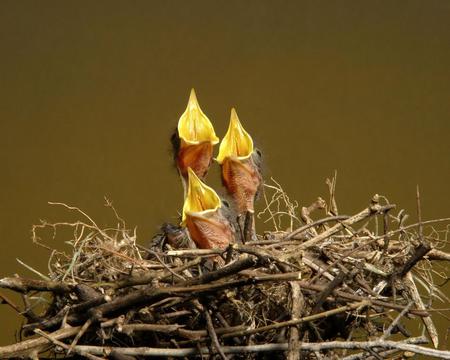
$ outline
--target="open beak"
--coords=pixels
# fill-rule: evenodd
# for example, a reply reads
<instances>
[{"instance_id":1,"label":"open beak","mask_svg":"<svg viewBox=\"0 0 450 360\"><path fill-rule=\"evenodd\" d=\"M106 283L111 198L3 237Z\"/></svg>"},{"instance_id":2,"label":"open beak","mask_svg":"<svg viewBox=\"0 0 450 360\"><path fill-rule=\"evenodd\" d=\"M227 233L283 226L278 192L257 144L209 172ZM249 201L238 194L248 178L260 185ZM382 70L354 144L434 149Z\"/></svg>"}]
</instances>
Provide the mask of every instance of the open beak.
<instances>
[{"instance_id":1,"label":"open beak","mask_svg":"<svg viewBox=\"0 0 450 360\"><path fill-rule=\"evenodd\" d=\"M245 130L240 122L236 112L234 108L232 108L229 126L227 132L220 145L217 160L220 165L227 158L235 158L242 161L248 159L252 155L253 151L253 141L250 135Z\"/></svg>"},{"instance_id":2,"label":"open beak","mask_svg":"<svg viewBox=\"0 0 450 360\"><path fill-rule=\"evenodd\" d=\"M199 248L226 248L234 239L233 233L230 225L227 219L221 214L221 200L215 191L200 180L192 169L188 167L188 189L183 208L182 225L187 227L191 238Z\"/></svg>"},{"instance_id":3,"label":"open beak","mask_svg":"<svg viewBox=\"0 0 450 360\"><path fill-rule=\"evenodd\" d=\"M261 175L258 167L253 158L254 152L253 141L251 137L242 126L237 115L236 111L232 108L229 127L227 133L221 142L217 159L222 168L222 181L232 199L239 214L242 214L248 211L254 212L254 202L257 192L262 181Z\"/></svg>"},{"instance_id":4,"label":"open beak","mask_svg":"<svg viewBox=\"0 0 450 360\"><path fill-rule=\"evenodd\" d=\"M216 135L211 122L201 109L198 102L194 89L192 89L186 110L181 116L179 120L177 130L179 141L176 151L176 158L177 166L181 174L186 179L188 175L187 170L190 166L196 174L201 178L205 177L211 163L213 150L213 146L219 142L219 138Z\"/></svg>"}]
</instances>

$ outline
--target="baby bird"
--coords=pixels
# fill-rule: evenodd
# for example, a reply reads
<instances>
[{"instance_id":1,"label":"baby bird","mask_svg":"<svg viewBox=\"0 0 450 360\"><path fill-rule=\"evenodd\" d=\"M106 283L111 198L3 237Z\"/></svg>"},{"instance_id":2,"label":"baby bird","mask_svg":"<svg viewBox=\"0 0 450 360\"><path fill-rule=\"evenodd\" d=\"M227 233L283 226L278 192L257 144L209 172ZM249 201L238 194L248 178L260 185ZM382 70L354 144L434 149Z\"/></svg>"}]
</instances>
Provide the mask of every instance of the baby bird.
<instances>
[{"instance_id":1,"label":"baby bird","mask_svg":"<svg viewBox=\"0 0 450 360\"><path fill-rule=\"evenodd\" d=\"M191 168L200 179L204 179L210 167L213 155L213 146L219 142L219 138L216 135L212 124L208 118L200 108L194 89L192 89L186 110L179 119L177 128L171 140L173 145L175 162L183 182L184 189L186 195L186 184L188 177L188 168Z\"/></svg>"},{"instance_id":2,"label":"baby bird","mask_svg":"<svg viewBox=\"0 0 450 360\"><path fill-rule=\"evenodd\" d=\"M261 153L254 149L252 137L245 131L240 122L234 107L231 111L231 116L228 130L220 145L217 161L221 166L222 174L222 182L231 198L238 214L244 214L248 212L254 213L254 202L259 189L262 183L262 179L260 167L261 159Z\"/></svg>"},{"instance_id":3,"label":"baby bird","mask_svg":"<svg viewBox=\"0 0 450 360\"><path fill-rule=\"evenodd\" d=\"M182 221L181 225L187 227L191 238L198 248L206 249L217 248L224 249L231 243L235 241L234 231L226 216L221 200L215 191L210 187L203 183L191 168L188 168L188 182L187 193L183 208Z\"/></svg>"}]
</instances>

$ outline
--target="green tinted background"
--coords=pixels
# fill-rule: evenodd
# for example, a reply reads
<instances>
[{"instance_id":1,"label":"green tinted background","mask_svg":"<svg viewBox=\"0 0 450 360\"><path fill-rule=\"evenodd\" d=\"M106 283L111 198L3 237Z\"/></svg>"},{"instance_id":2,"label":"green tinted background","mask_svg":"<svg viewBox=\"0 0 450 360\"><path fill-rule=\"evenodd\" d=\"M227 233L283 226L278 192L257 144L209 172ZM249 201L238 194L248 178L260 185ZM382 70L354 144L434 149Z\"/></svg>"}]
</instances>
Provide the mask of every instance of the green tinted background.
<instances>
[{"instance_id":1,"label":"green tinted background","mask_svg":"<svg viewBox=\"0 0 450 360\"><path fill-rule=\"evenodd\" d=\"M265 154L266 177L274 176L291 196L304 206L327 193L324 179L338 169L337 199L342 213L354 213L365 207L374 193L383 194L415 216L415 186L421 184L424 219L449 216L450 52L450 2L444 1L195 1L4 1L0 1L0 202L1 276L17 273L34 276L15 261L16 257L45 273L48 252L31 244L30 227L40 219L61 220L67 218L65 212L48 206L46 201L61 201L81 207L101 224L109 223L113 218L104 206L103 195L108 196L131 227L136 226L141 243L148 240L162 221L174 221L182 205L182 189L171 161L169 137L186 104L190 88L195 86L200 103L221 137L227 128L230 108L235 106L243 123ZM0 342L4 344L12 342L19 322L11 309L2 304L0 308ZM208 180L217 186L217 173L212 173ZM443 320L440 328L449 326Z\"/></svg>"}]
</instances>

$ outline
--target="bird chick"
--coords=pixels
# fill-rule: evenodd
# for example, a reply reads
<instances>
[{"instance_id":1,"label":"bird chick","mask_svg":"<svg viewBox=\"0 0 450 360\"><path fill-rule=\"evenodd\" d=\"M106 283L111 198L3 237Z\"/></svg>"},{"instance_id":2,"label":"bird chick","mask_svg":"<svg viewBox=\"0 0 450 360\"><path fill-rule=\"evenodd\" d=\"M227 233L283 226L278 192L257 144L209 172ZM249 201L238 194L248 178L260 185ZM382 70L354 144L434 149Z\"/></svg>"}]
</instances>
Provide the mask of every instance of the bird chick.
<instances>
[{"instance_id":1,"label":"bird chick","mask_svg":"<svg viewBox=\"0 0 450 360\"><path fill-rule=\"evenodd\" d=\"M188 177L188 168L191 168L200 179L204 179L210 167L213 155L213 146L219 142L219 138L216 135L212 124L208 118L200 108L194 89L192 89L186 110L179 119L177 128L172 138L175 162L183 181L183 185L186 193L186 184Z\"/></svg>"},{"instance_id":2,"label":"bird chick","mask_svg":"<svg viewBox=\"0 0 450 360\"><path fill-rule=\"evenodd\" d=\"M187 195L184 202L182 218L182 226L186 226L189 232L191 238L198 247L204 249L219 248L224 249L231 243L233 243L235 238L233 229L225 214L225 210L223 209L221 200L215 191L210 187L203 183L191 168L188 168L188 184Z\"/></svg>"},{"instance_id":3,"label":"bird chick","mask_svg":"<svg viewBox=\"0 0 450 360\"><path fill-rule=\"evenodd\" d=\"M228 130L219 147L219 153L217 157L217 162L221 165L222 181L227 191L233 202L238 214L244 214L247 212L254 212L254 202L259 189L262 183L262 179L260 167L261 155L259 151L254 149L253 140L243 127L234 108L231 111L230 121Z\"/></svg>"}]
</instances>

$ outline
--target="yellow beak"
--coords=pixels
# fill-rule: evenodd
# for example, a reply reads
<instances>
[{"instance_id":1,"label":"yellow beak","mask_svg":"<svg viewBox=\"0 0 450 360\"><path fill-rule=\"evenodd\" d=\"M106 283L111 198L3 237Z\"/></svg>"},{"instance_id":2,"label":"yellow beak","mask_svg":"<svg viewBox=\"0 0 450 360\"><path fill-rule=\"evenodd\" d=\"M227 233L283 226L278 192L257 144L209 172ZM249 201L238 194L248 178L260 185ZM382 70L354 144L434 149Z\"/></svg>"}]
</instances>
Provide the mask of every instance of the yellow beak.
<instances>
[{"instance_id":1,"label":"yellow beak","mask_svg":"<svg viewBox=\"0 0 450 360\"><path fill-rule=\"evenodd\" d=\"M205 142L211 142L213 145L218 143L219 139L216 135L213 127L210 121L200 108L194 89L192 89L186 110L185 111L180 118L178 124L178 134L184 143L184 145L196 145Z\"/></svg>"},{"instance_id":2,"label":"yellow beak","mask_svg":"<svg viewBox=\"0 0 450 360\"><path fill-rule=\"evenodd\" d=\"M236 112L234 108L231 111L231 116L228 130L220 145L219 152L217 158L217 162L221 165L226 158L236 158L239 160L244 160L248 158L252 155L253 151L253 141L251 137L245 130L240 122Z\"/></svg>"},{"instance_id":3,"label":"yellow beak","mask_svg":"<svg viewBox=\"0 0 450 360\"><path fill-rule=\"evenodd\" d=\"M206 185L200 180L192 169L188 167L188 189L186 198L183 206L182 223L183 227L186 223L186 217L190 215L202 216L203 215L214 212L221 207L221 202L219 197L215 191L210 187Z\"/></svg>"}]
</instances>

